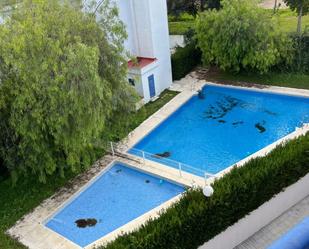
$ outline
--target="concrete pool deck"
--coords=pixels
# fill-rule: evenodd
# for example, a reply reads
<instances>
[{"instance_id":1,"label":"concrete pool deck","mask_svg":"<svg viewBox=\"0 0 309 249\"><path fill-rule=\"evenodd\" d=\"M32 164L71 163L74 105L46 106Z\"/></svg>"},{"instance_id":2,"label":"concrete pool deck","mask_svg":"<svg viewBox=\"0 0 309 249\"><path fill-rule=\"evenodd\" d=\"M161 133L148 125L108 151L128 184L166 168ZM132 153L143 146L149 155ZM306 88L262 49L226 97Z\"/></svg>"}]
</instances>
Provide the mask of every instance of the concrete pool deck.
<instances>
[{"instance_id":1,"label":"concrete pool deck","mask_svg":"<svg viewBox=\"0 0 309 249\"><path fill-rule=\"evenodd\" d=\"M180 175L178 170L153 161L147 160L143 161L140 157L129 155L134 160L119 158L114 158L110 156L106 156L97 162L88 172L73 180L70 187L64 188L54 195L46 200L32 212L26 215L11 228L6 232L31 249L74 249L81 248L63 237L44 226L46 219L55 213L69 199L77 194L92 183L95 178L99 176L102 172L107 167L115 160L123 162L143 171L189 186L203 186L212 182L214 178L206 180L200 177L182 171ZM176 110L193 96L200 89L206 84L214 85L212 83L203 81L189 75L181 81L174 82L171 89L181 92L178 95L146 120L138 127L128 135L127 139L122 143L124 147L124 153L135 144L167 118ZM173 203L177 201L179 197L175 197L162 205L132 221L96 242L96 246L104 244L112 240L121 233L131 231L142 224L151 217L157 217L159 212L168 207ZM287 136L246 158L237 164L237 166L241 166L251 158L263 156L268 153L279 144L302 135L309 131L309 125L307 124ZM262 89L260 88L244 88L249 90L261 91L309 97L309 90L296 89L277 87L270 87L266 86ZM217 174L216 177L221 177L232 169L234 165ZM234 87L225 85L214 84L215 86ZM94 243L84 248L94 248ZM237 87L243 89L244 87Z\"/></svg>"},{"instance_id":2,"label":"concrete pool deck","mask_svg":"<svg viewBox=\"0 0 309 249\"><path fill-rule=\"evenodd\" d=\"M11 236L31 249L79 249L83 248L88 249L97 247L115 239L121 234L132 231L136 229L150 219L158 217L161 212L180 199L181 195L176 196L158 206L110 233L85 247L81 247L45 226L46 221L50 218L57 212L63 208L93 183L99 177L116 162L126 163L125 160L114 160L118 158L107 156L95 163L95 166L81 176L76 179L75 178L71 184L73 188L64 188L54 195L46 200L32 212L21 219L11 228L6 232ZM138 168L136 165L131 168Z\"/></svg>"},{"instance_id":3,"label":"concrete pool deck","mask_svg":"<svg viewBox=\"0 0 309 249\"><path fill-rule=\"evenodd\" d=\"M277 218L271 222L266 226L257 232L252 236L242 243L233 249L254 249L258 248L261 249L265 249L300 222L305 218L309 216L309 195L307 197L295 205Z\"/></svg>"}]
</instances>

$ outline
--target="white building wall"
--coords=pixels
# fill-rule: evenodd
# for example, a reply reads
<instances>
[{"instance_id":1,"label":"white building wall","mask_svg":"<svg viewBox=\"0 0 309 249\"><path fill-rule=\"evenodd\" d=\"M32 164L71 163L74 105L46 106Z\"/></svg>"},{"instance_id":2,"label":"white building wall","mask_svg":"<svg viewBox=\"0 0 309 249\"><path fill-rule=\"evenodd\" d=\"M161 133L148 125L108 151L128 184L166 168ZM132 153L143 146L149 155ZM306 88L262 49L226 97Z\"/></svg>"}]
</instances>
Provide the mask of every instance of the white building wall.
<instances>
[{"instance_id":1,"label":"white building wall","mask_svg":"<svg viewBox=\"0 0 309 249\"><path fill-rule=\"evenodd\" d=\"M229 227L224 231L197 249L230 249L235 247L244 241L275 219L285 212L293 206L309 195L309 173L307 175L299 180L299 181L288 187L282 192L281 192L252 212L243 218L233 225Z\"/></svg>"},{"instance_id":2,"label":"white building wall","mask_svg":"<svg viewBox=\"0 0 309 249\"><path fill-rule=\"evenodd\" d=\"M172 84L171 61L170 55L167 10L167 5L166 0L115 0L115 1L119 8L120 18L124 23L126 27L128 35L128 38L125 44L126 48L132 56L155 58L158 60L158 67L154 76L155 78L155 86L157 95ZM144 92L147 92L148 88L146 85L145 79L143 79L144 87ZM146 93L145 99L150 93Z\"/></svg>"},{"instance_id":3,"label":"white building wall","mask_svg":"<svg viewBox=\"0 0 309 249\"><path fill-rule=\"evenodd\" d=\"M134 70L136 71L132 71L128 73L128 78L134 80L135 85L134 87L140 97L144 97L144 88L142 82L142 78L139 72L141 70Z\"/></svg>"},{"instance_id":4,"label":"white building wall","mask_svg":"<svg viewBox=\"0 0 309 249\"><path fill-rule=\"evenodd\" d=\"M137 41L139 45L139 47L136 55L142 57L147 57L151 58L155 57L153 46L153 41L152 37L153 35L153 31L151 25L150 14L152 10L149 9L149 6L148 1L150 0L131 0L131 1L133 8L134 15L134 19L136 30Z\"/></svg>"},{"instance_id":5,"label":"white building wall","mask_svg":"<svg viewBox=\"0 0 309 249\"><path fill-rule=\"evenodd\" d=\"M136 32L134 18L134 11L132 6L131 3L132 0L117 0L113 1L115 2L119 9L119 16L122 21L125 25L128 36L127 40L126 40L124 45L126 49L131 55L135 55L138 51L138 43L136 37Z\"/></svg>"},{"instance_id":6,"label":"white building wall","mask_svg":"<svg viewBox=\"0 0 309 249\"><path fill-rule=\"evenodd\" d=\"M142 81L144 94L144 102L146 103L150 101L151 100L150 95L149 87L148 82L148 77L152 75L153 73L154 77L154 80L157 88L157 84L159 76L159 72L160 66L158 66L144 73L143 73L142 77ZM156 88L156 94L158 94L158 90Z\"/></svg>"},{"instance_id":7,"label":"white building wall","mask_svg":"<svg viewBox=\"0 0 309 249\"><path fill-rule=\"evenodd\" d=\"M153 47L155 56L158 60L159 66L157 78L156 77L157 83L157 87L156 91L159 93L170 86L172 83L171 58L170 56L169 39L168 21L167 10L167 5L166 0L147 0L151 11L150 15L152 31ZM141 1L137 0L135 1Z\"/></svg>"}]
</instances>

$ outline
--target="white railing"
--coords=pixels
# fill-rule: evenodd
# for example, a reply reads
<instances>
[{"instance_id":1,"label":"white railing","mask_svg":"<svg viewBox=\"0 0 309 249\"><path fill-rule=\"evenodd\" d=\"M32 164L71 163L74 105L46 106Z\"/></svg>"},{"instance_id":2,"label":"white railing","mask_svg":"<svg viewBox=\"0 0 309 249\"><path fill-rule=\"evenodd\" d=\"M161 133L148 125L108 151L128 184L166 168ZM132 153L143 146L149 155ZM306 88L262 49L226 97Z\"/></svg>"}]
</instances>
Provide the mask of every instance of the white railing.
<instances>
[{"instance_id":1,"label":"white railing","mask_svg":"<svg viewBox=\"0 0 309 249\"><path fill-rule=\"evenodd\" d=\"M115 143L111 142L110 145L111 149L110 149L113 156L114 156L118 153L124 154L129 157L133 155L138 157L142 159L142 160L141 164L146 165L146 160L150 160L176 169L178 172L179 177L183 177L187 173L195 175L201 177L205 179L205 181L210 178L214 178L216 176L213 174L198 168L167 158L157 155L150 153L134 148L129 148L127 145L119 143Z\"/></svg>"}]
</instances>

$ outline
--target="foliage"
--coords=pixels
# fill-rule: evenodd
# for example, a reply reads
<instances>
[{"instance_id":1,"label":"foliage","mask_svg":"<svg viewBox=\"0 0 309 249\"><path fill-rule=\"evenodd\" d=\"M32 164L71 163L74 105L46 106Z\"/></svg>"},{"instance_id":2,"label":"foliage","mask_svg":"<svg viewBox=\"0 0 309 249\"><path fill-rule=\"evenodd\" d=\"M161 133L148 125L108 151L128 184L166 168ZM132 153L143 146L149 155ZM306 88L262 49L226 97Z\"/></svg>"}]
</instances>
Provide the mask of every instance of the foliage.
<instances>
[{"instance_id":1,"label":"foliage","mask_svg":"<svg viewBox=\"0 0 309 249\"><path fill-rule=\"evenodd\" d=\"M281 9L277 11L275 15L272 15L273 11L274 10L270 10L264 9L262 10L270 16L272 16L272 20L278 25L276 27L281 31L287 33L295 32L295 28L297 24L297 16L295 12L293 12L289 9ZM179 16L180 17L169 16L169 28L170 34L175 35L181 35L185 33L188 29L193 28L194 28L195 24L194 17L184 13ZM303 31L308 27L309 29L309 15L307 15L302 17L302 29Z\"/></svg>"},{"instance_id":2,"label":"foliage","mask_svg":"<svg viewBox=\"0 0 309 249\"><path fill-rule=\"evenodd\" d=\"M244 166L239 168L235 168L228 174L214 183L214 195L209 198L205 198L200 189L188 191L181 200L163 213L158 219L150 221L135 232L121 236L102 249L174 249L178 248L185 249L195 249L218 234L223 231L254 210L290 185L294 183L309 172L309 158L308 154L309 148L309 133L307 135L276 148L275 150L265 157L252 160Z\"/></svg>"},{"instance_id":3,"label":"foliage","mask_svg":"<svg viewBox=\"0 0 309 249\"><path fill-rule=\"evenodd\" d=\"M212 69L207 74L206 80L219 83L232 84L242 84L246 85L257 84L275 86L287 87L303 89L309 89L309 74L304 74L297 72L286 73L278 71L271 72L261 75L255 73L249 72L241 72L237 74L232 73L228 72L223 72ZM215 71L217 72L210 72Z\"/></svg>"},{"instance_id":4,"label":"foliage","mask_svg":"<svg viewBox=\"0 0 309 249\"><path fill-rule=\"evenodd\" d=\"M198 45L201 49L203 63L207 65L212 64L218 65L222 69L237 72L244 70L250 70L264 73L268 71L270 67L287 58L289 54L290 42L286 35L279 31L272 20L270 15L268 15L261 9L257 7L254 1L240 0L222 1L223 8L219 11L208 11L201 14L197 21L197 33Z\"/></svg>"},{"instance_id":5,"label":"foliage","mask_svg":"<svg viewBox=\"0 0 309 249\"><path fill-rule=\"evenodd\" d=\"M307 0L284 0L284 1L293 11L297 11L297 13L300 13L301 7L302 9L302 15L306 15L308 13L309 9L309 1Z\"/></svg>"},{"instance_id":6,"label":"foliage","mask_svg":"<svg viewBox=\"0 0 309 249\"><path fill-rule=\"evenodd\" d=\"M198 10L198 8L197 1L177 0L168 0L167 3L168 10L168 14L176 16L179 16L180 14L185 12L195 16L197 14Z\"/></svg>"},{"instance_id":7,"label":"foliage","mask_svg":"<svg viewBox=\"0 0 309 249\"><path fill-rule=\"evenodd\" d=\"M182 35L190 29L194 28L195 26L195 22L194 20L190 20L188 21L173 21L169 22L169 34L172 35Z\"/></svg>"},{"instance_id":8,"label":"foliage","mask_svg":"<svg viewBox=\"0 0 309 249\"><path fill-rule=\"evenodd\" d=\"M290 9L281 9L279 12L278 10L274 16L273 14L273 20L277 22L280 30L284 32L291 33L295 33L295 28L297 24L297 20L298 18L296 13L291 11ZM302 31L305 31L306 27L309 27L309 15L307 15L302 17L302 23L303 23L302 27ZM270 10L265 10L265 11L270 13Z\"/></svg>"},{"instance_id":9,"label":"foliage","mask_svg":"<svg viewBox=\"0 0 309 249\"><path fill-rule=\"evenodd\" d=\"M218 9L221 7L220 2L220 0L169 0L167 1L168 11L168 15L172 15L177 17L183 13L187 13L191 15L195 16L199 13L197 12L203 11L206 9Z\"/></svg>"},{"instance_id":10,"label":"foliage","mask_svg":"<svg viewBox=\"0 0 309 249\"><path fill-rule=\"evenodd\" d=\"M295 63L297 66L297 71L301 71L307 73L309 73L309 32L308 32L303 35L295 37L294 38L294 42L296 45L296 50L295 48L296 53L294 57L295 58Z\"/></svg>"},{"instance_id":11,"label":"foliage","mask_svg":"<svg viewBox=\"0 0 309 249\"><path fill-rule=\"evenodd\" d=\"M123 111L123 115L134 108L133 91L126 81L127 64L124 55L123 42L126 37L123 24L119 22L117 9L106 1L98 13L97 19L91 12L85 13L59 1L25 0L0 28L0 156L16 181L18 175L31 173L39 175L39 181L46 181L46 176L58 171L63 175L64 169L68 168L74 172L87 167L96 157L94 146L104 130L106 121L111 118L114 112Z\"/></svg>"},{"instance_id":12,"label":"foliage","mask_svg":"<svg viewBox=\"0 0 309 249\"><path fill-rule=\"evenodd\" d=\"M293 59L292 63L286 62L288 63L284 63L277 65L275 69L278 69L285 72L298 72L308 74L309 72L309 33L304 33L300 35L298 34L292 34L291 36L293 43L293 47L294 49L292 50L293 54Z\"/></svg>"},{"instance_id":13,"label":"foliage","mask_svg":"<svg viewBox=\"0 0 309 249\"><path fill-rule=\"evenodd\" d=\"M194 42L189 43L189 44L182 48L183 47L177 47L175 53L171 56L172 70L173 80L178 80L180 79L189 73L195 67L201 62L201 54L200 50L196 47L195 42Z\"/></svg>"},{"instance_id":14,"label":"foliage","mask_svg":"<svg viewBox=\"0 0 309 249\"><path fill-rule=\"evenodd\" d=\"M10 6L18 4L22 1L20 0L2 0L0 3L0 13L2 9L8 6Z\"/></svg>"},{"instance_id":15,"label":"foliage","mask_svg":"<svg viewBox=\"0 0 309 249\"><path fill-rule=\"evenodd\" d=\"M298 16L297 32L300 34L301 32L301 20L304 15L308 14L309 8L309 0L284 0L284 1L291 9L292 10L297 12Z\"/></svg>"},{"instance_id":16,"label":"foliage","mask_svg":"<svg viewBox=\"0 0 309 249\"><path fill-rule=\"evenodd\" d=\"M66 178L52 177L47 178L45 184L39 183L37 180L36 176L30 176L26 179L21 179L15 187L12 187L11 179L7 179L3 181L0 179L0 226L0 249L22 249L26 248L5 234L5 231L13 225L16 221L36 207L45 199L51 196L63 186L70 188L70 184L69 180L73 178L76 174L66 173ZM115 137L115 139L119 139L127 135L121 127L126 126L130 127L133 129L143 122L146 118L150 116L179 93L177 92L165 90L156 101L146 104L143 108L129 116L129 125L127 120L123 121L119 120L110 132L111 137Z\"/></svg>"},{"instance_id":17,"label":"foliage","mask_svg":"<svg viewBox=\"0 0 309 249\"><path fill-rule=\"evenodd\" d=\"M125 138L129 132L133 130L140 124L148 117L154 113L178 94L178 92L172 91L167 89L162 92L157 100L148 103L142 107L136 112L132 112L130 116L126 116L121 113L113 117L115 119L107 123L107 128L106 128L109 132L104 134L103 140L108 141L119 141Z\"/></svg>"},{"instance_id":18,"label":"foliage","mask_svg":"<svg viewBox=\"0 0 309 249\"><path fill-rule=\"evenodd\" d=\"M194 16L189 14L185 12L177 16L172 15L168 15L168 21L171 22L181 21L183 22L190 21L194 21L195 19L195 17Z\"/></svg>"}]
</instances>

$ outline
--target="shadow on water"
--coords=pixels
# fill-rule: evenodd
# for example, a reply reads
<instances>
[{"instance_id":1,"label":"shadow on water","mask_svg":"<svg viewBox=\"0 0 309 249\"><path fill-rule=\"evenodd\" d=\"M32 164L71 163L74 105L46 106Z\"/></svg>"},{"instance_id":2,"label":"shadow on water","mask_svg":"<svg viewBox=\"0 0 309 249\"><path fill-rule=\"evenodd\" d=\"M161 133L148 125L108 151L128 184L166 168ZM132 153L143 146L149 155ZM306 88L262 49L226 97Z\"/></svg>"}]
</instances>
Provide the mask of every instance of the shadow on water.
<instances>
[{"instance_id":1,"label":"shadow on water","mask_svg":"<svg viewBox=\"0 0 309 249\"><path fill-rule=\"evenodd\" d=\"M97 220L93 218L89 218L87 219L80 219L75 221L75 222L77 226L78 227L80 228L93 227L97 224Z\"/></svg>"},{"instance_id":2,"label":"shadow on water","mask_svg":"<svg viewBox=\"0 0 309 249\"><path fill-rule=\"evenodd\" d=\"M157 158L167 158L171 156L171 152L167 151L163 153L157 153L154 155L152 155L152 157Z\"/></svg>"},{"instance_id":3,"label":"shadow on water","mask_svg":"<svg viewBox=\"0 0 309 249\"><path fill-rule=\"evenodd\" d=\"M266 123L264 120L260 123L256 123L255 126L255 128L259 130L260 133L264 133L266 131L265 124Z\"/></svg>"},{"instance_id":4,"label":"shadow on water","mask_svg":"<svg viewBox=\"0 0 309 249\"><path fill-rule=\"evenodd\" d=\"M240 100L236 98L229 96L225 96L224 98L218 101L217 100L214 107L214 105L210 105L208 109L204 112L206 118L215 120L217 119L221 119L231 111L237 106L238 106L244 103Z\"/></svg>"},{"instance_id":5,"label":"shadow on water","mask_svg":"<svg viewBox=\"0 0 309 249\"><path fill-rule=\"evenodd\" d=\"M265 108L261 108L259 107L254 104L245 102L239 99L235 98L231 96L224 96L223 98L215 102L215 104L209 106L205 112L204 113L204 118L214 120L218 120L219 123L226 123L226 120L222 119L224 117L236 107L242 108L253 112L262 112L270 116L277 116L278 114ZM255 123L255 128L261 133L267 132L266 131L266 126L265 128L266 121L264 120L260 122ZM244 121L236 121L232 123L233 127L237 127L244 124Z\"/></svg>"}]
</instances>

